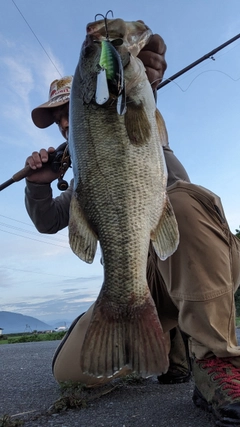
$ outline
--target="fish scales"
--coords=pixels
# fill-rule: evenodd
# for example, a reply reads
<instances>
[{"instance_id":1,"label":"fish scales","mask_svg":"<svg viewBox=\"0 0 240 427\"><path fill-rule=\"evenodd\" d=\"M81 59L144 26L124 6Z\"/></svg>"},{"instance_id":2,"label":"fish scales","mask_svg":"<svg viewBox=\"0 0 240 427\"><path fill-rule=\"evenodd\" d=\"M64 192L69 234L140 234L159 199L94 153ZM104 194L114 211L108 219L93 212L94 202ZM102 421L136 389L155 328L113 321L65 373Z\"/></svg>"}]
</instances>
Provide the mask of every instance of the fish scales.
<instances>
[{"instance_id":1,"label":"fish scales","mask_svg":"<svg viewBox=\"0 0 240 427\"><path fill-rule=\"evenodd\" d=\"M97 120L87 109L87 120L90 131L89 135L82 137L81 127L79 128L80 144L75 154L81 159L78 164L79 169L84 177L84 182L81 181L76 189L77 194L81 194L81 208L87 213L93 227L97 232L102 247L105 269L105 279L106 285L110 284L109 293L112 289L112 285L107 280L117 273L113 269L107 267L116 264L116 251L117 247L120 258L119 268L121 271L117 280L122 278L122 272L128 264L133 263L128 270L129 280L132 280L133 273L137 279L145 279L146 275L144 268L133 269L132 267L137 264L137 256L146 263L150 231L156 227L162 210L164 201L160 200L160 192L156 192L155 187L159 178L159 185L165 178L161 172L161 166L155 162L155 168L150 160L157 156L156 145L151 145L136 147L131 144L123 145L127 138L125 126L121 124L125 117L117 116L117 124L112 120L108 123L104 123L104 134L102 131L104 115L101 109L97 114ZM121 296L127 284L121 284L122 289L118 291ZM116 138L112 139L112 133L116 134ZM97 147L93 145L93 141L97 141ZM140 287L136 282L136 292ZM113 120L116 115L113 110ZM152 209L154 203L157 209ZM126 272L123 278L127 279ZM126 222L130 216L131 221ZM125 252L121 249L125 247Z\"/></svg>"},{"instance_id":2,"label":"fish scales","mask_svg":"<svg viewBox=\"0 0 240 427\"><path fill-rule=\"evenodd\" d=\"M99 69L100 45L96 40L101 40L99 33L103 21L94 24L96 31L87 36L81 52L80 60L75 72L70 101L70 136L69 140L74 176L74 192L70 209L69 236L71 248L80 258L88 262L93 262L98 239L101 247L104 271L104 281L95 305L80 357L83 372L99 377L110 377L127 365L131 371L146 376L166 372L168 365L168 361L163 331L146 280L146 272L149 244L151 238L160 256L164 258L174 252L178 243L178 233L176 221L166 194L167 173L163 154L162 145L167 139L164 122L156 110L153 94L142 63L137 59L135 27L117 19L116 28L113 21L114 36L118 33L117 27L121 22L121 30L133 32L135 55L131 55L130 60L124 67L124 75L127 99L127 111L125 115L117 114L115 102L103 108L95 104L96 78ZM127 39L119 49L123 65L131 48L131 34L127 33ZM144 35L146 43L151 32L144 24L136 23L142 46ZM168 235L161 238L161 229ZM111 33L108 26L109 38Z\"/></svg>"}]
</instances>

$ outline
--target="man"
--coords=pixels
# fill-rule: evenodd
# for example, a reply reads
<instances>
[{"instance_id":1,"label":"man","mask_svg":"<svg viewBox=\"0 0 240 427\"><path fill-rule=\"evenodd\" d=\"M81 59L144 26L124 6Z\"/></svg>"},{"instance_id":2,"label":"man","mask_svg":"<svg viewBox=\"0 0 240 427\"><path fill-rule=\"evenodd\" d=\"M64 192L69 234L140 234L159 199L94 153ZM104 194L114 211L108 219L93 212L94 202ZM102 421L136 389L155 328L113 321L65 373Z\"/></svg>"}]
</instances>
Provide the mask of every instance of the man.
<instances>
[{"instance_id":1,"label":"man","mask_svg":"<svg viewBox=\"0 0 240 427\"><path fill-rule=\"evenodd\" d=\"M230 232L219 197L203 187L192 184L184 168L167 146L164 151L168 172L168 193L179 225L180 243L176 252L164 262L159 260L150 244L147 278L163 328L165 332L172 331L178 324L183 332L189 336L193 361L193 370L195 385L193 400L196 405L213 412L219 425L240 425L240 349L237 345L235 330L235 316L234 293L240 282L240 241ZM40 233L54 233L68 225L68 211L72 188L53 200L50 184L58 176L47 167L42 168L42 164L47 162L48 154L53 148L47 151L43 149L38 153L34 152L26 161L36 172L27 178L26 195L26 206L29 214ZM59 381L64 380L64 369L68 371L68 379L76 379L76 372L84 379L79 369L78 358L74 360L72 354L78 354L82 344L76 337L83 339L91 314L92 306L86 314L76 320L72 326L69 334L61 344L55 356L53 366L55 378ZM58 83L64 83L64 79L52 83L50 90L50 100L32 111L32 118L37 127L44 128L56 121L63 136L67 139L68 133L68 122L67 81L63 91ZM155 34L139 55L144 62L149 79L155 89L162 77L166 67L164 56L166 48L161 37ZM88 376L83 382L91 381Z\"/></svg>"}]
</instances>

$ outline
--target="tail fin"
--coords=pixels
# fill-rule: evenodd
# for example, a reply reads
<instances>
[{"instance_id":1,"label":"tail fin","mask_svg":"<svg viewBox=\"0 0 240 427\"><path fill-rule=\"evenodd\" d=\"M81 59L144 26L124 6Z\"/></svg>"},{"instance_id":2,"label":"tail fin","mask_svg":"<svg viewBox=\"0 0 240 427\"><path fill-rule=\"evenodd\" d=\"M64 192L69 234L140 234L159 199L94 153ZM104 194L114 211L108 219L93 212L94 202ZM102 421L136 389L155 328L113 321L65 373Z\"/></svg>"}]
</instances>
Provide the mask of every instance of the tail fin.
<instances>
[{"instance_id":1,"label":"tail fin","mask_svg":"<svg viewBox=\"0 0 240 427\"><path fill-rule=\"evenodd\" d=\"M81 365L83 372L98 377L111 377L116 373L126 366L132 371L144 377L152 375L159 375L166 372L168 368L168 358L165 343L164 334L157 313L155 305L149 292L143 305L136 308L129 307L128 314L122 315L116 309L116 313L106 304L105 309L100 299L96 302L91 321L86 334L82 349L81 358Z\"/></svg>"}]
</instances>

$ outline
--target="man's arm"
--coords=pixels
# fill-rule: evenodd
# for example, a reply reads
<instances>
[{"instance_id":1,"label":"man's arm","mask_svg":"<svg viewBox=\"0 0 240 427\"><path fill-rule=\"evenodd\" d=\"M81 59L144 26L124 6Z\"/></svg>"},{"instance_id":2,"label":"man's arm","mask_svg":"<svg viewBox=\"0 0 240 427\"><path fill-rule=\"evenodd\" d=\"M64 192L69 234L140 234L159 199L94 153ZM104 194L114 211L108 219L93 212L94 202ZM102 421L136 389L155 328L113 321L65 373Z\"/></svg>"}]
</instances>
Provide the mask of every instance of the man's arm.
<instances>
[{"instance_id":1,"label":"man's arm","mask_svg":"<svg viewBox=\"0 0 240 427\"><path fill-rule=\"evenodd\" d=\"M182 180L190 183L190 179L185 169L181 163L170 148L169 145L163 147L163 150L165 158L168 173L168 177L167 186L169 186L173 184L178 180Z\"/></svg>"},{"instance_id":2,"label":"man's arm","mask_svg":"<svg viewBox=\"0 0 240 427\"><path fill-rule=\"evenodd\" d=\"M28 214L39 232L51 234L55 233L68 226L69 216L69 209L71 197L73 189L73 181L68 189L58 197L53 198L52 194L51 183L59 177L59 173L53 172L50 165L47 163L49 153L53 152L55 148L51 147L48 150L42 149L38 152L33 152L32 155L27 158L26 165L29 165L33 170L33 174L27 177L26 181L25 196L25 203Z\"/></svg>"},{"instance_id":3,"label":"man's arm","mask_svg":"<svg viewBox=\"0 0 240 427\"><path fill-rule=\"evenodd\" d=\"M73 188L73 180L72 180L68 189L55 198L52 197L52 190L50 184L37 184L26 180L25 197L25 203L27 211L31 219L38 231L42 233L53 234L68 226L69 218L69 209Z\"/></svg>"}]
</instances>

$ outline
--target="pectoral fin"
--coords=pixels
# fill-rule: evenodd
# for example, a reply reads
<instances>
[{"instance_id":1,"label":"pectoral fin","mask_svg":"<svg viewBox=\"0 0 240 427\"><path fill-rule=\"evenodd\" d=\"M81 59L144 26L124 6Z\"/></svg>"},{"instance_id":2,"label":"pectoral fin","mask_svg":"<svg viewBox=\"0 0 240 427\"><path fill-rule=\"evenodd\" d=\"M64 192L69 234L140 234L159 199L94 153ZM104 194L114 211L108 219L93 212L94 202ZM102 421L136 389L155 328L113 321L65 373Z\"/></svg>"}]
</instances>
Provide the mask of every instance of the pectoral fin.
<instances>
[{"instance_id":1,"label":"pectoral fin","mask_svg":"<svg viewBox=\"0 0 240 427\"><path fill-rule=\"evenodd\" d=\"M165 123L163 118L159 110L157 108L155 114L157 126L160 138L161 144L163 146L167 146L168 144L168 135Z\"/></svg>"},{"instance_id":2,"label":"pectoral fin","mask_svg":"<svg viewBox=\"0 0 240 427\"><path fill-rule=\"evenodd\" d=\"M130 98L128 101L126 113L124 117L125 119L125 124L128 136L132 144L139 146L145 144L150 140L151 136L151 125L145 110L143 103L137 104Z\"/></svg>"},{"instance_id":3,"label":"pectoral fin","mask_svg":"<svg viewBox=\"0 0 240 427\"><path fill-rule=\"evenodd\" d=\"M69 232L69 240L70 246L72 250L79 258L88 263L92 263L95 256L96 251L97 247L97 236L91 228L87 221L78 201L75 195L73 195L71 200L70 207Z\"/></svg>"},{"instance_id":4,"label":"pectoral fin","mask_svg":"<svg viewBox=\"0 0 240 427\"><path fill-rule=\"evenodd\" d=\"M179 243L179 235L178 226L173 209L168 196L166 196L166 203L163 212L156 229L151 235L151 239L155 250L160 259L164 260L173 254L177 248Z\"/></svg>"}]
</instances>

